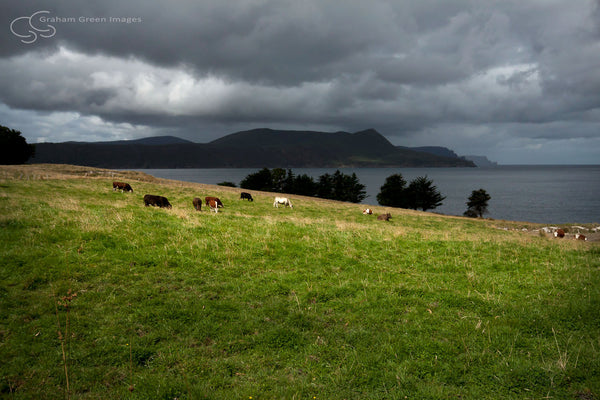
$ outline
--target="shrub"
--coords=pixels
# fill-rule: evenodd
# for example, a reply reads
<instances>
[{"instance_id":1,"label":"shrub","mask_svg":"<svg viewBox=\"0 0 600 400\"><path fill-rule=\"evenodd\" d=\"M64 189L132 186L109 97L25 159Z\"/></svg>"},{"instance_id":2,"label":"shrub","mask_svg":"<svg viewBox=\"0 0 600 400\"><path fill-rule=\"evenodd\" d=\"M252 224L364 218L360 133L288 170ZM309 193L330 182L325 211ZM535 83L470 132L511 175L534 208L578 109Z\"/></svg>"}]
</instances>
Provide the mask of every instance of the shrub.
<instances>
[{"instance_id":1,"label":"shrub","mask_svg":"<svg viewBox=\"0 0 600 400\"><path fill-rule=\"evenodd\" d=\"M488 202L492 197L483 189L478 190L474 190L469 198L467 203L468 209L464 212L464 216L476 218L477 217L483 217L483 214L488 212L487 208Z\"/></svg>"}]
</instances>

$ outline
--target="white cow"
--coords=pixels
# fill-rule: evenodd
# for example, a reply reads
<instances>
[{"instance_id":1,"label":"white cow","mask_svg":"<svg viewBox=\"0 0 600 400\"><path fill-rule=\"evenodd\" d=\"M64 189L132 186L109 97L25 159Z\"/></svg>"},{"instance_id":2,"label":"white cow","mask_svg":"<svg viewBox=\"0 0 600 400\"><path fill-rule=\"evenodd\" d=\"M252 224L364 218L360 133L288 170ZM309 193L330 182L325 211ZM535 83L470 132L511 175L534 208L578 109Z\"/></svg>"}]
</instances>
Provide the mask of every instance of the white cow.
<instances>
[{"instance_id":1,"label":"white cow","mask_svg":"<svg viewBox=\"0 0 600 400\"><path fill-rule=\"evenodd\" d=\"M279 204L283 204L285 206L283 207L288 206L291 208L293 208L293 206L291 202L288 198L284 197L275 197L275 199L273 205L273 206L278 208Z\"/></svg>"}]
</instances>

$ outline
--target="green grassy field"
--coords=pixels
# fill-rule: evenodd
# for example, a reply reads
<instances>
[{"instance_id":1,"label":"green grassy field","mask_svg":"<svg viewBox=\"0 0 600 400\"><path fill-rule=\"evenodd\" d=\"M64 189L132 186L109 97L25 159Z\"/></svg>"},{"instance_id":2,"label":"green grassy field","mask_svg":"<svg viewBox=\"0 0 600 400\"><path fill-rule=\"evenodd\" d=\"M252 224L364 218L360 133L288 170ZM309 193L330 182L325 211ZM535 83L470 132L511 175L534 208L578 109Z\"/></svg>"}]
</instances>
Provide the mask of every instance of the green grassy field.
<instances>
[{"instance_id":1,"label":"green grassy field","mask_svg":"<svg viewBox=\"0 0 600 400\"><path fill-rule=\"evenodd\" d=\"M272 208L273 194L254 192L254 203L239 200L239 189L161 180L141 174L62 166L0 167L0 397L10 399L587 399L600 399L600 246L596 243L569 241L499 229L534 225L451 217L376 206L376 213L389 212L394 216L389 223L361 214L361 205L290 196L295 208ZM192 197L219 196L226 206L217 214L192 209ZM145 193L165 195L174 207L169 210L142 206ZM113 192L112 179L129 181L135 193Z\"/></svg>"}]
</instances>

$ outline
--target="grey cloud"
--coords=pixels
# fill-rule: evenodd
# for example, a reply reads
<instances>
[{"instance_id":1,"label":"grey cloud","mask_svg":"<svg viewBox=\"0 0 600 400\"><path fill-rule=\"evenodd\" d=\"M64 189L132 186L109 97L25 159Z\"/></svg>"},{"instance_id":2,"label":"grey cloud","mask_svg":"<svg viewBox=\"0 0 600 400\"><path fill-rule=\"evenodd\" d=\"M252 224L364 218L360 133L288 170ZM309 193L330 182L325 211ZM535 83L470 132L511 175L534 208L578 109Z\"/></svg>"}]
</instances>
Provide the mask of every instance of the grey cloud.
<instances>
[{"instance_id":1,"label":"grey cloud","mask_svg":"<svg viewBox=\"0 0 600 400\"><path fill-rule=\"evenodd\" d=\"M177 132L186 137L208 138L232 130L259 126L355 130L374 127L397 142L428 139L430 145L454 139L459 147L469 142L460 129L465 129L482 144L491 146L499 140L561 140L564 136L591 141L600 124L600 45L599 2L497 1L453 0L442 1L387 1L273 0L147 2L110 0L90 3L60 0L49 5L33 0L25 0L14 4L0 3L0 23L7 27L14 18L30 15L37 10L48 9L57 17L141 17L140 23L56 23L56 36L27 45L9 32L0 43L0 101L15 111L48 112L38 117L45 120L53 111L81 115L82 124L71 123L69 130L107 135L111 126L122 135L141 135L145 131ZM90 125L92 116L100 118L106 129ZM588 142L598 150L596 141Z\"/></svg>"}]
</instances>

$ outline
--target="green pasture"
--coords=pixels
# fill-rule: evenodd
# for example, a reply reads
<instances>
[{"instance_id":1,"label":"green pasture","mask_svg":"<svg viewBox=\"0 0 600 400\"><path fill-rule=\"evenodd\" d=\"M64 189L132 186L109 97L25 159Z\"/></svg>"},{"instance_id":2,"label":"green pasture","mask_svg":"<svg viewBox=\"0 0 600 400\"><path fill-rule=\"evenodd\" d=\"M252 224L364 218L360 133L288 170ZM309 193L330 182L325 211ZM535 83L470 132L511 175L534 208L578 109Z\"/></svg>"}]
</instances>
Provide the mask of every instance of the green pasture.
<instances>
[{"instance_id":1,"label":"green pasture","mask_svg":"<svg viewBox=\"0 0 600 400\"><path fill-rule=\"evenodd\" d=\"M0 173L0 398L13 399L585 399L600 399L600 247L597 243L569 241L502 228L519 228L525 224L452 217L376 206L376 213L390 212L393 220L385 222L361 213L361 205L290 196L294 208L273 208L273 194L252 191L255 202L239 200L239 189L162 180L128 172L110 174L73 168L59 175L56 168L30 170L26 167ZM226 206L217 213L193 210L192 197L219 196ZM173 209L144 207L142 199L145 193L167 196ZM134 194L112 191L114 176L133 185Z\"/></svg>"}]
</instances>

